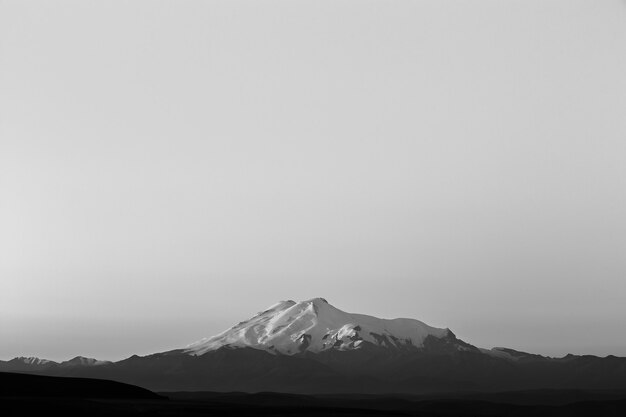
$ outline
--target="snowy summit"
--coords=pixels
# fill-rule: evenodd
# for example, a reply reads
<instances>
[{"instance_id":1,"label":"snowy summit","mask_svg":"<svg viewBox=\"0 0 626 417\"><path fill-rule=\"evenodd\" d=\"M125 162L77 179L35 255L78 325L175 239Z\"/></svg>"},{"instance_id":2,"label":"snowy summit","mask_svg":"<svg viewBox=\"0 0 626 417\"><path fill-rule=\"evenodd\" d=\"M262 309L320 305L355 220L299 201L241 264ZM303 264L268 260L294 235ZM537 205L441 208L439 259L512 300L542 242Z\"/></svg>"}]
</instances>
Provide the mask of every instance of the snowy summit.
<instances>
[{"instance_id":1,"label":"snowy summit","mask_svg":"<svg viewBox=\"0 0 626 417\"><path fill-rule=\"evenodd\" d=\"M435 328L417 320L404 318L392 319L382 319L367 315L347 313L336 308L322 298L315 298L310 300L299 302L290 300L277 303L248 320L242 322L215 336L203 339L184 348L186 353L198 356L210 351L225 347L237 348L246 347L264 350L274 353L291 355L307 351L316 353L331 349L344 350L358 349L368 344L386 348L419 348L424 346L424 341L430 336L439 339L452 335L448 329Z\"/></svg>"}]
</instances>

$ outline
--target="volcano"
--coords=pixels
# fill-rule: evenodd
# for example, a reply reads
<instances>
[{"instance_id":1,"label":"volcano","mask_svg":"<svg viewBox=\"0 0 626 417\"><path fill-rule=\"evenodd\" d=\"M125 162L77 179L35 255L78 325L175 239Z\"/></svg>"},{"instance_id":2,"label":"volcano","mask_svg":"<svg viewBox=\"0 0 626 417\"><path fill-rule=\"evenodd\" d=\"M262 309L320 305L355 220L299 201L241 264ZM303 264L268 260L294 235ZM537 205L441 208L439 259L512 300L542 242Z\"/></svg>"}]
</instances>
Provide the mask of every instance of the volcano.
<instances>
[{"instance_id":1,"label":"volcano","mask_svg":"<svg viewBox=\"0 0 626 417\"><path fill-rule=\"evenodd\" d=\"M215 336L201 340L188 346L183 352L198 356L224 347L231 348L251 348L263 350L275 354L293 355L306 352L317 353L329 350L352 350L375 347L396 350L407 350L424 348L429 340L448 340L454 343L455 337L449 329L442 329L429 326L419 320L402 318L389 320L361 314L349 314L329 304L324 298L315 298L310 300L299 302L289 300L280 302L246 320ZM457 349L467 349L466 344L458 343Z\"/></svg>"}]
</instances>

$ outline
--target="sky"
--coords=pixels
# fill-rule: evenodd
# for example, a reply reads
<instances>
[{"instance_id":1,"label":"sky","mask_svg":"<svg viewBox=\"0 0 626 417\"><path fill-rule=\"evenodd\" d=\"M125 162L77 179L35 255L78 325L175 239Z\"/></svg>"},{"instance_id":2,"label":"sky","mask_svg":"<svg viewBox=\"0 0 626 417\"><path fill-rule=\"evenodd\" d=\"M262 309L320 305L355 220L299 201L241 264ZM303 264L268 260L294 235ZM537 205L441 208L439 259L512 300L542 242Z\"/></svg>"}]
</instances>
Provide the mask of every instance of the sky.
<instances>
[{"instance_id":1,"label":"sky","mask_svg":"<svg viewBox=\"0 0 626 417\"><path fill-rule=\"evenodd\" d=\"M459 338L480 347L504 346L555 357L567 354L626 355L626 16L626 2L617 0L429 1L316 0L182 1L0 1L0 360L29 355L62 361L78 355L114 360L178 348L219 332L281 300L323 297L339 309L386 318L409 317L452 330Z\"/></svg>"}]
</instances>

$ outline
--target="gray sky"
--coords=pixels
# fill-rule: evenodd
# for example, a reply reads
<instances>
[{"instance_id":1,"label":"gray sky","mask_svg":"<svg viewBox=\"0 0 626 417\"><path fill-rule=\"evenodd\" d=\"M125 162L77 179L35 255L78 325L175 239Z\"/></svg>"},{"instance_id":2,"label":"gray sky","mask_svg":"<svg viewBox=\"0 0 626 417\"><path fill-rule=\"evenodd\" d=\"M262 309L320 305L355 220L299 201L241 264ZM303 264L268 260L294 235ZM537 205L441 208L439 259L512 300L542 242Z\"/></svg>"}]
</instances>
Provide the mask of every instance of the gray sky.
<instances>
[{"instance_id":1,"label":"gray sky","mask_svg":"<svg viewBox=\"0 0 626 417\"><path fill-rule=\"evenodd\" d=\"M460 338L482 347L505 346L559 357L569 352L626 355L626 20L626 3L617 0L557 1L74 1L0 1L0 360L27 354L58 360L81 354L111 360L176 348L218 332L283 298L299 300L323 296L339 309L385 317L414 317L435 326L451 328Z\"/></svg>"}]
</instances>

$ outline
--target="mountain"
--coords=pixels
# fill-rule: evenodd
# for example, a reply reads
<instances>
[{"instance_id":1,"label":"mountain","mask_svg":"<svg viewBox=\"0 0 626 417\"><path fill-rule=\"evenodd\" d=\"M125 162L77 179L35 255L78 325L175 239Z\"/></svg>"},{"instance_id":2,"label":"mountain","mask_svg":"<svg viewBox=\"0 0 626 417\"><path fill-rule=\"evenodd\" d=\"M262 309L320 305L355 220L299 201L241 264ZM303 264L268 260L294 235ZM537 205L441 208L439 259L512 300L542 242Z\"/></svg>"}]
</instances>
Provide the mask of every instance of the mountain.
<instances>
[{"instance_id":1,"label":"mountain","mask_svg":"<svg viewBox=\"0 0 626 417\"><path fill-rule=\"evenodd\" d=\"M33 372L55 375L111 379L159 391L235 391L250 392L269 391L306 394L319 393L406 393L419 394L436 392L526 390L531 389L626 389L626 358L567 355L562 358L551 358L506 348L480 349L459 339L448 329L435 328L415 319L384 319L341 311L321 297L300 302L282 301L217 335L203 339L182 348L141 357L136 355L114 363L100 363L79 358L42 368L32 368Z\"/></svg>"},{"instance_id":2,"label":"mountain","mask_svg":"<svg viewBox=\"0 0 626 417\"><path fill-rule=\"evenodd\" d=\"M0 371L8 372L9 371L19 372L22 371L40 371L50 369L59 366L57 362L52 361L35 357L17 357L7 361L0 361Z\"/></svg>"},{"instance_id":3,"label":"mountain","mask_svg":"<svg viewBox=\"0 0 626 417\"><path fill-rule=\"evenodd\" d=\"M215 336L198 341L184 349L184 353L198 356L224 347L233 348L251 348L263 350L275 354L292 355L307 352L317 353L330 350L351 350L362 349L369 346L397 350L407 350L424 348L430 341L446 340L460 350L474 348L457 340L450 330L431 327L420 321L412 319L399 319L387 320L361 314L351 314L340 310L331 305L323 298L316 298L298 303L291 300L280 302L246 320Z\"/></svg>"},{"instance_id":4,"label":"mountain","mask_svg":"<svg viewBox=\"0 0 626 417\"><path fill-rule=\"evenodd\" d=\"M109 364L112 362L99 360L93 358L89 358L81 356L77 356L67 361L62 362L58 365L61 367L89 366L99 366Z\"/></svg>"},{"instance_id":5,"label":"mountain","mask_svg":"<svg viewBox=\"0 0 626 417\"><path fill-rule=\"evenodd\" d=\"M0 371L5 372L25 372L48 371L53 371L62 368L84 367L105 365L113 362L107 361L103 361L92 358L78 356L74 358L60 363L54 361L33 357L17 357L8 361L0 361Z\"/></svg>"}]
</instances>

